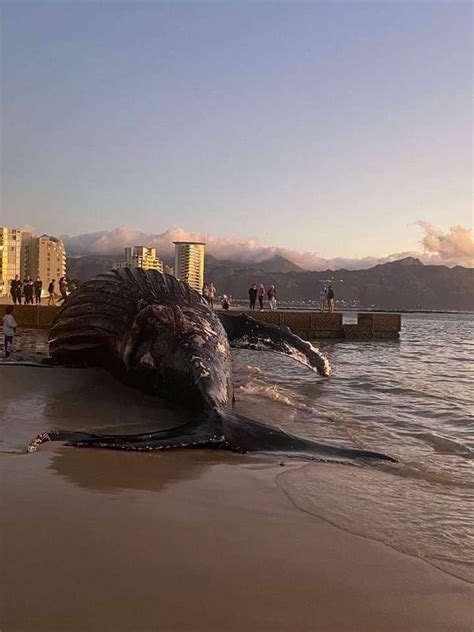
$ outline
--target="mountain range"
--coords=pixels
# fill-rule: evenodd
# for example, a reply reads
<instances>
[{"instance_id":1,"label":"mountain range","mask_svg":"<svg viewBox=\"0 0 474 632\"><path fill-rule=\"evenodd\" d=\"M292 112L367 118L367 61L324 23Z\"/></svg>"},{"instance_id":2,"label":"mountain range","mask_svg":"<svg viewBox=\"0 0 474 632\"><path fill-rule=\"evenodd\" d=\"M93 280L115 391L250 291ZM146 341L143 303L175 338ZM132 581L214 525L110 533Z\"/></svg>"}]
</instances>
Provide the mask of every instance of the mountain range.
<instances>
[{"instance_id":1,"label":"mountain range","mask_svg":"<svg viewBox=\"0 0 474 632\"><path fill-rule=\"evenodd\" d=\"M385 309L474 310L474 269L460 266L450 267L442 265L425 265L418 259L411 257L361 270L343 270L306 271L282 256L278 256L263 262L244 266L231 261L219 260L209 255L206 259L206 279L215 283L219 294L226 294L238 298L247 298L248 288L254 283L262 283L267 287L272 284L276 286L280 301L300 301L317 300L321 288L331 282L338 300L351 304L356 300L361 307L374 307ZM77 257L68 257L68 276L72 279L84 281L100 273L110 270L117 259L117 255L85 255Z\"/></svg>"}]
</instances>

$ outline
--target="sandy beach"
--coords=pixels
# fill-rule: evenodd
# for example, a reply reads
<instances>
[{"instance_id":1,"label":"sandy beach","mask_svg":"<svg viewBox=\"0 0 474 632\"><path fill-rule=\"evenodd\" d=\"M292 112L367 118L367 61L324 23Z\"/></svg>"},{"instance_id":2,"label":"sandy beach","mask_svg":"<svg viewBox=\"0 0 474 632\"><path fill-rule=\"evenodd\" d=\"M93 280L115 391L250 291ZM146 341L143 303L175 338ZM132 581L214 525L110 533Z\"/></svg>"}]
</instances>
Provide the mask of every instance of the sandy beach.
<instances>
[{"instance_id":1,"label":"sandy beach","mask_svg":"<svg viewBox=\"0 0 474 632\"><path fill-rule=\"evenodd\" d=\"M244 456L218 451L186 450L152 454L135 454L70 448L57 444L45 444L37 454L26 455L18 453L35 432L55 427L110 426L112 413L104 403L113 391L121 419L147 426L158 412L169 423L172 409L117 384L102 371L0 367L2 453L0 460L2 483L1 534L2 632L111 630L128 631L223 631L264 630L467 631L473 628L473 585L452 576L419 559L398 552L381 543L342 531L324 520L297 509L278 484L278 478L308 464L265 456ZM316 472L342 466L311 464Z\"/></svg>"}]
</instances>

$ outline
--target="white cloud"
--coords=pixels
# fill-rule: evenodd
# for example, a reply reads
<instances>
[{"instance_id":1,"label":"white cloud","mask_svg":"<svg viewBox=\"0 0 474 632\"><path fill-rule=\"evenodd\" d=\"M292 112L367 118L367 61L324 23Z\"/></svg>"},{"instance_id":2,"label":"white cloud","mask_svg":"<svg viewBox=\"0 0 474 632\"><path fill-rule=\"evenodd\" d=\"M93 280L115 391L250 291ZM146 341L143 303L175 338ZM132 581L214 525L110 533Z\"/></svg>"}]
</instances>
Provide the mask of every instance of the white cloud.
<instances>
[{"instance_id":1,"label":"white cloud","mask_svg":"<svg viewBox=\"0 0 474 632\"><path fill-rule=\"evenodd\" d=\"M474 266L474 242L472 236L472 231L464 227L458 225L450 227L448 231L444 232L435 228L427 222L419 220L417 223L425 232L422 242L424 250L424 258L431 263L442 263L450 266L455 265Z\"/></svg>"},{"instance_id":2,"label":"white cloud","mask_svg":"<svg viewBox=\"0 0 474 632\"><path fill-rule=\"evenodd\" d=\"M143 245L156 248L159 255L164 258L171 257L174 251L173 241L185 240L206 242L206 249L209 254L220 260L228 260L242 264L257 263L279 256L283 256L304 269L313 270L336 269L344 268L355 269L368 268L378 264L397 260L408 256L417 257L425 263L472 266L474 262L474 247L471 231L460 226L451 227L446 233L434 228L428 223L420 220L417 225L425 231L421 243L423 249L418 252L414 251L394 253L383 257L369 257L354 259L339 257L328 259L320 257L317 252L299 251L281 247L264 245L254 239L239 239L192 232L179 228L172 228L160 234L152 234L126 227L122 227L111 231L62 237L70 254L115 254L120 256L126 246Z\"/></svg>"}]
</instances>

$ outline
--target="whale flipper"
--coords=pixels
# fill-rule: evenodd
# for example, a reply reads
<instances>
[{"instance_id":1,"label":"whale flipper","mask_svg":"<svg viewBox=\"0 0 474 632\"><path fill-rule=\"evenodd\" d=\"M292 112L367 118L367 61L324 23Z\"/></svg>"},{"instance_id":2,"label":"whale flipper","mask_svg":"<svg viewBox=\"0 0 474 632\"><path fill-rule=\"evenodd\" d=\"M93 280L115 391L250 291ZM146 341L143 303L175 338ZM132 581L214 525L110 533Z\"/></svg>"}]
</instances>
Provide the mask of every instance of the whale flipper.
<instances>
[{"instance_id":1,"label":"whale flipper","mask_svg":"<svg viewBox=\"0 0 474 632\"><path fill-rule=\"evenodd\" d=\"M227 334L231 348L270 351L288 356L324 376L330 375L331 369L328 359L316 348L309 342L302 339L296 335L287 327L282 327L261 322L245 314L235 315L218 311L218 316Z\"/></svg>"},{"instance_id":2,"label":"whale flipper","mask_svg":"<svg viewBox=\"0 0 474 632\"><path fill-rule=\"evenodd\" d=\"M27 448L27 452L35 452L42 443L49 442L63 442L66 446L102 448L120 450L146 451L188 447L212 447L224 441L222 434L212 432L210 428L200 427L193 424L186 425L160 431L136 434L100 434L82 431L55 430L41 433L30 442Z\"/></svg>"}]
</instances>

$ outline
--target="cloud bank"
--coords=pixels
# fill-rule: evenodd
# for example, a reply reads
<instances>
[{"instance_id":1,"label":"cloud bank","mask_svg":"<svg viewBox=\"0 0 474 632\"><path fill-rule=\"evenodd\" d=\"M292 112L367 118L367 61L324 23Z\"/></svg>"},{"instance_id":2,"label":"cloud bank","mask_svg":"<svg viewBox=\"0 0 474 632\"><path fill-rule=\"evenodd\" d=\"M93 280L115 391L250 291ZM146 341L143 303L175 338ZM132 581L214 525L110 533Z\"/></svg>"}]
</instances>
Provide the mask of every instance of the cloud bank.
<instances>
[{"instance_id":1,"label":"cloud bank","mask_svg":"<svg viewBox=\"0 0 474 632\"><path fill-rule=\"evenodd\" d=\"M474 244L471 231L461 226L454 226L444 232L435 228L430 224L420 220L417 224L424 232L420 244L420 251L412 251L393 253L383 257L368 257L357 259L338 257L329 259L320 257L317 252L303 252L282 247L265 245L254 239L239 239L192 232L179 228L173 228L159 234L152 234L126 227L118 228L114 230L74 236L62 236L69 254L74 255L95 254L99 255L114 254L121 257L124 247L134 245L144 245L156 248L160 258L172 258L174 251L173 241L185 240L194 241L206 241L206 252L218 259L245 265L262 262L278 256L284 257L304 269L311 270L342 269L364 269L380 264L410 256L419 258L423 263L436 264L474 266Z\"/></svg>"},{"instance_id":2,"label":"cloud bank","mask_svg":"<svg viewBox=\"0 0 474 632\"><path fill-rule=\"evenodd\" d=\"M435 229L432 225L427 222L419 220L417 223L419 227L423 229L425 233L422 241L422 245L424 249L424 257L429 259L431 263L441 263L452 266L455 265L461 265L469 267L474 265L474 243L472 235L472 231L459 225L453 226L446 232Z\"/></svg>"}]
</instances>

